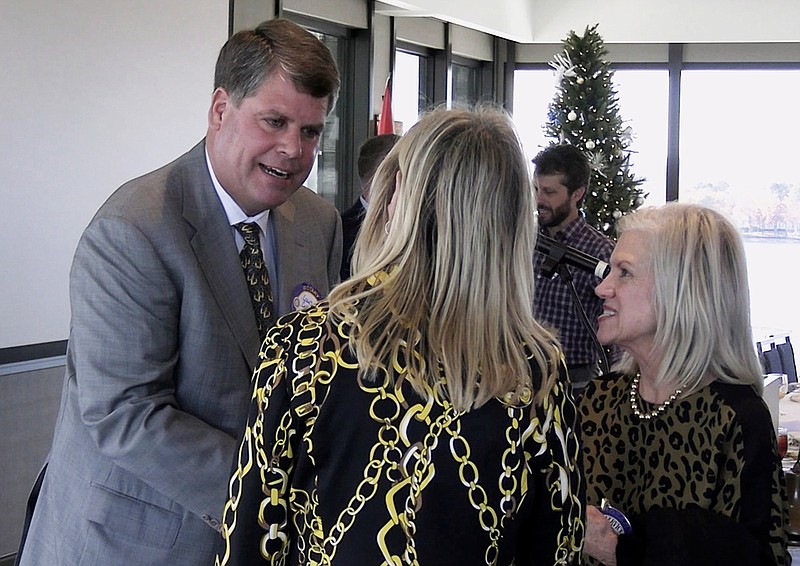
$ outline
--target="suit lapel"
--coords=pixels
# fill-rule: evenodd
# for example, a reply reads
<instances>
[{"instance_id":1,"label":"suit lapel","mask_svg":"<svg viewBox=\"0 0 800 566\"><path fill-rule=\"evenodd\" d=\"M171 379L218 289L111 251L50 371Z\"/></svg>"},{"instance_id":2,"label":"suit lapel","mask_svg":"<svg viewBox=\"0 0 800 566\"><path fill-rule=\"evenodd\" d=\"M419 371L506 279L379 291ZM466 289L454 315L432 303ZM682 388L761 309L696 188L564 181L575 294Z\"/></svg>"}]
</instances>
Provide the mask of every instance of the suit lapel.
<instances>
[{"instance_id":1,"label":"suit lapel","mask_svg":"<svg viewBox=\"0 0 800 566\"><path fill-rule=\"evenodd\" d=\"M296 206L291 198L283 204L272 211L274 221L277 257L278 282L280 290L280 299L279 312L282 315L295 309L292 305L293 292L298 284L302 283L303 274L306 273L307 251L303 239L299 237L298 231L295 221Z\"/></svg>"},{"instance_id":2,"label":"suit lapel","mask_svg":"<svg viewBox=\"0 0 800 566\"><path fill-rule=\"evenodd\" d=\"M184 205L183 209L184 219L197 230L191 241L198 263L205 276L212 294L247 360L252 369L256 366L260 342L254 315L230 225L212 183L205 159L204 141L187 153L187 160L182 174Z\"/></svg>"}]
</instances>

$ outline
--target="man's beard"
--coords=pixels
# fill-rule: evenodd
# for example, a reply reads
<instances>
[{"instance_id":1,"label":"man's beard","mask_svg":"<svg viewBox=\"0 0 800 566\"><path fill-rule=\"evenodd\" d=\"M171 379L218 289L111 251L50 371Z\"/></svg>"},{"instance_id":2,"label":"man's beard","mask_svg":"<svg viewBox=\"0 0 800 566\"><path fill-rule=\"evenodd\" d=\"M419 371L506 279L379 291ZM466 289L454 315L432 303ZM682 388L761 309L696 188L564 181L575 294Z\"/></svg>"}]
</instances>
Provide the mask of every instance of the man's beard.
<instances>
[{"instance_id":1,"label":"man's beard","mask_svg":"<svg viewBox=\"0 0 800 566\"><path fill-rule=\"evenodd\" d=\"M560 225L563 222L568 218L570 212L569 207L569 202L564 205L554 209L550 208L545 208L545 210L549 211L550 215L548 219L543 218L540 211L539 220L540 227L548 228Z\"/></svg>"}]
</instances>

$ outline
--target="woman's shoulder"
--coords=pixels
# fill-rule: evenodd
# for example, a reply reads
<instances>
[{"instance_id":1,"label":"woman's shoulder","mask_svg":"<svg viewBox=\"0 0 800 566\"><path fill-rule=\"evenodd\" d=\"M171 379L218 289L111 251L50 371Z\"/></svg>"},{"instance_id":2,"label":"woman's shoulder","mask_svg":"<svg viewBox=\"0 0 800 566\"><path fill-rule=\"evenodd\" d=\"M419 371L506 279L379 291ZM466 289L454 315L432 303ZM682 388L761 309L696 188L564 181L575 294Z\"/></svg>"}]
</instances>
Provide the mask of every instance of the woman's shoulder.
<instances>
[{"instance_id":1,"label":"woman's shoulder","mask_svg":"<svg viewBox=\"0 0 800 566\"><path fill-rule=\"evenodd\" d=\"M712 398L718 400L720 404L726 406L736 418L740 420L767 423L772 423L768 408L760 395L750 385L740 384L732 384L716 381L707 386L708 395Z\"/></svg>"},{"instance_id":2,"label":"woman's shoulder","mask_svg":"<svg viewBox=\"0 0 800 566\"><path fill-rule=\"evenodd\" d=\"M630 376L617 372L610 372L594 378L588 383L582 396L606 395L611 395L629 389L631 380Z\"/></svg>"},{"instance_id":3,"label":"woman's shoulder","mask_svg":"<svg viewBox=\"0 0 800 566\"><path fill-rule=\"evenodd\" d=\"M322 300L304 308L287 313L278 318L275 327L302 327L307 326L311 327L325 324L329 317L330 313L329 304L327 300Z\"/></svg>"},{"instance_id":4,"label":"woman's shoulder","mask_svg":"<svg viewBox=\"0 0 800 566\"><path fill-rule=\"evenodd\" d=\"M614 372L610 372L594 378L589 382L582 392L578 400L578 412L582 415L582 419L594 419L610 413L615 412L620 403L627 402L629 397L631 378L625 374Z\"/></svg>"},{"instance_id":5,"label":"woman's shoulder","mask_svg":"<svg viewBox=\"0 0 800 566\"><path fill-rule=\"evenodd\" d=\"M344 323L338 323L331 315L329 301L323 300L303 309L290 312L278 318L270 333L278 342L304 340L308 339L320 345L326 344L331 337L338 337L337 342L346 341L349 334L348 330L349 326Z\"/></svg>"}]
</instances>

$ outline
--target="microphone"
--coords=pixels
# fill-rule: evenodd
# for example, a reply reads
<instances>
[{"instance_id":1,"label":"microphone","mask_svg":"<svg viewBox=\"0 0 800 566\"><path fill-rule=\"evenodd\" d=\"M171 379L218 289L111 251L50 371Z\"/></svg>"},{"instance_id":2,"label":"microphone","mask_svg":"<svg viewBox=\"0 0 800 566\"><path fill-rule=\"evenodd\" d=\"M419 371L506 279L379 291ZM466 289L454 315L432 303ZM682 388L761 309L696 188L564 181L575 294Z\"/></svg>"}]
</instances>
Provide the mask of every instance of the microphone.
<instances>
[{"instance_id":1,"label":"microphone","mask_svg":"<svg viewBox=\"0 0 800 566\"><path fill-rule=\"evenodd\" d=\"M610 267L608 263L565 244L543 233L537 234L536 250L544 255L548 256L545 266L550 263L549 271L552 272L559 263L563 262L592 273L597 277L603 279L610 271Z\"/></svg>"}]
</instances>

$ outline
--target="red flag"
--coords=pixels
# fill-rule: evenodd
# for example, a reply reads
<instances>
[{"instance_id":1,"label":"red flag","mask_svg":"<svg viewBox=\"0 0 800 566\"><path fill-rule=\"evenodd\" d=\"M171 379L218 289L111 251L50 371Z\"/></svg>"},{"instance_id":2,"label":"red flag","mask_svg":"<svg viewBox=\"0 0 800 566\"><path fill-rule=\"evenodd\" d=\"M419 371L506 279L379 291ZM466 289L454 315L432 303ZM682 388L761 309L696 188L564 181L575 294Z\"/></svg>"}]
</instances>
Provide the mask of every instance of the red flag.
<instances>
[{"instance_id":1,"label":"red flag","mask_svg":"<svg viewBox=\"0 0 800 566\"><path fill-rule=\"evenodd\" d=\"M394 124L391 105L391 100L390 79L387 79L382 104L377 130L377 135L390 134L394 134Z\"/></svg>"}]
</instances>

